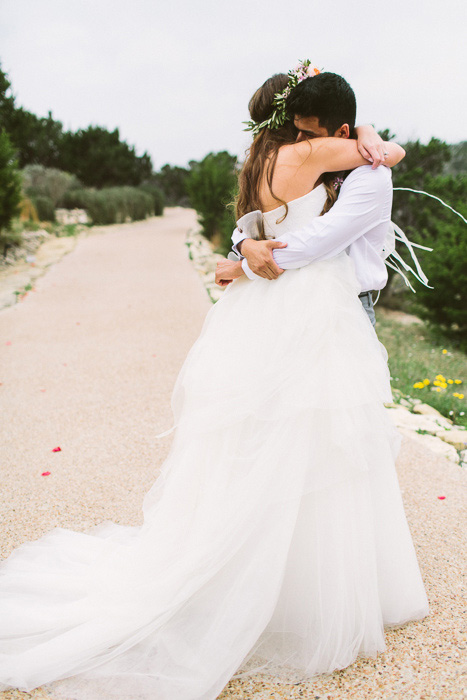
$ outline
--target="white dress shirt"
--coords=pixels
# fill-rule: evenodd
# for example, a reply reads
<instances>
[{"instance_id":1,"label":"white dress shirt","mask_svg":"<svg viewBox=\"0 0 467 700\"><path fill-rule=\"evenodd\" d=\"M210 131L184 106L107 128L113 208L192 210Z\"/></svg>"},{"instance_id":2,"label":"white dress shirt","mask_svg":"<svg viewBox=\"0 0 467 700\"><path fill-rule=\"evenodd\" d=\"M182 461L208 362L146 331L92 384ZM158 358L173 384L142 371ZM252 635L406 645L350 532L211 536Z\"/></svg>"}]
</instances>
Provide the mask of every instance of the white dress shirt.
<instances>
[{"instance_id":1,"label":"white dress shirt","mask_svg":"<svg viewBox=\"0 0 467 700\"><path fill-rule=\"evenodd\" d=\"M283 269L292 269L304 266L311 262L330 258L345 250L354 261L357 278L361 286L361 292L381 289L386 285L388 277L386 264L382 253L390 224L393 192L391 169L385 166L380 166L373 170L371 165L363 165L353 170L347 177L341 187L337 201L326 214L314 218L305 226L293 232L288 232L277 236L274 240L286 242L288 247L273 249L273 256L278 266ZM260 277L252 272L246 260L238 250L237 245L248 236L246 231L240 232L237 227L232 234L233 249L242 259L242 266L246 275L252 280Z\"/></svg>"}]
</instances>

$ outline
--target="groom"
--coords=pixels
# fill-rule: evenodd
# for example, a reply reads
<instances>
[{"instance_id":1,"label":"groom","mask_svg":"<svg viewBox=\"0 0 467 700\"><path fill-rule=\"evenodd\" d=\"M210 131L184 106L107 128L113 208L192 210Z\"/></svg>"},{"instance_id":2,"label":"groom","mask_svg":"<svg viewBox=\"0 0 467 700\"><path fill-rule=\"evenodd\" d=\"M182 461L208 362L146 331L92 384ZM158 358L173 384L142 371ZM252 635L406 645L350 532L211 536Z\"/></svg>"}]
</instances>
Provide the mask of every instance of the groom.
<instances>
[{"instance_id":1,"label":"groom","mask_svg":"<svg viewBox=\"0 0 467 700\"><path fill-rule=\"evenodd\" d=\"M374 164L361 166L351 171L342 184L337 201L325 215L315 218L302 228L292 233L285 233L272 240L254 240L247 237L248 233L238 228L232 233L233 249L242 259L241 266L245 275L251 279L259 278L276 279L283 270L301 267L311 262L330 258L345 250L354 262L356 275L361 287L359 297L374 327L376 325L371 291L383 289L387 282L387 269L381 254L391 218L392 198L391 169L377 166L385 160L383 142L371 127L357 127L365 131L367 147L360 147L361 154ZM294 123L299 131L298 140L326 136L344 138L355 137L356 102L354 91L340 75L326 72L303 80L293 90L288 100L288 111L295 115ZM222 260L217 266L216 281L221 284L231 278L232 262Z\"/></svg>"}]
</instances>

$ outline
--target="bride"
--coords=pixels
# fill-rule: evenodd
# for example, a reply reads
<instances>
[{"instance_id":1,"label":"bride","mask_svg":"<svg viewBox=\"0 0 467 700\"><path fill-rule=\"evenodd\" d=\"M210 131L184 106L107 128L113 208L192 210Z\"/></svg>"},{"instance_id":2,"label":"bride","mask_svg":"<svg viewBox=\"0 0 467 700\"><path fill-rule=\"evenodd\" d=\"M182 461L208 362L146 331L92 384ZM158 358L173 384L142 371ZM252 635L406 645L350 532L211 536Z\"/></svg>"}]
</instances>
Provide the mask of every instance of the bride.
<instances>
[{"instance_id":1,"label":"bride","mask_svg":"<svg viewBox=\"0 0 467 700\"><path fill-rule=\"evenodd\" d=\"M54 697L83 700L214 700L231 678L267 673L287 682L297 682L345 668L360 656L375 656L386 649L384 629L426 617L428 602L403 506L395 466L401 439L383 404L392 400L386 354L358 298L359 286L352 261L344 251L334 257L284 272L273 281L236 278L208 313L200 335L189 352L175 383L172 400L176 430L171 448L158 479L143 498L144 524L132 527L106 521L82 533L58 527L13 551L0 565L0 690L45 688ZM274 76L259 89L268 117L258 131L271 145L267 157L262 151L251 164L261 189L250 191L250 211L258 200L272 236L293 229L295 216L317 217L333 198L327 173L355 168L366 163L353 140L330 138L295 143L293 124L278 109L277 96L292 85L286 76ZM395 165L405 154L397 144L386 143L387 165ZM272 209L271 197L294 202L285 218ZM299 170L286 166L291 153L308 164Z\"/></svg>"}]
</instances>

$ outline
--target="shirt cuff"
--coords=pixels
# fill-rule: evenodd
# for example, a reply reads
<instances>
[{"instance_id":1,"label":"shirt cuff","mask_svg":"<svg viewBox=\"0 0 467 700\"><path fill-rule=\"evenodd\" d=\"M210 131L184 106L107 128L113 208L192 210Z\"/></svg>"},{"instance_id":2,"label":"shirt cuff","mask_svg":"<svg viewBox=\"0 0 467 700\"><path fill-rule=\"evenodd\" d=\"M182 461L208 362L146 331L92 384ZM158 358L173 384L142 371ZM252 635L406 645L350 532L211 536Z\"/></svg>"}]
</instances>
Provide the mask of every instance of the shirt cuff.
<instances>
[{"instance_id":1,"label":"shirt cuff","mask_svg":"<svg viewBox=\"0 0 467 700\"><path fill-rule=\"evenodd\" d=\"M244 258L243 257L240 251L237 247L244 239L249 237L242 232L244 231L240 231L238 227L234 229L231 237L232 243L232 250L237 253L240 257Z\"/></svg>"},{"instance_id":2,"label":"shirt cuff","mask_svg":"<svg viewBox=\"0 0 467 700\"><path fill-rule=\"evenodd\" d=\"M237 246L238 246L241 241L234 245L232 245L232 250L236 253L239 258L243 259L244 257L241 253ZM246 239L241 239L244 240Z\"/></svg>"},{"instance_id":3,"label":"shirt cuff","mask_svg":"<svg viewBox=\"0 0 467 700\"><path fill-rule=\"evenodd\" d=\"M262 278L251 270L249 266L246 258L243 258L242 261L241 265L244 272L247 277L251 280L258 279L262 279Z\"/></svg>"}]
</instances>

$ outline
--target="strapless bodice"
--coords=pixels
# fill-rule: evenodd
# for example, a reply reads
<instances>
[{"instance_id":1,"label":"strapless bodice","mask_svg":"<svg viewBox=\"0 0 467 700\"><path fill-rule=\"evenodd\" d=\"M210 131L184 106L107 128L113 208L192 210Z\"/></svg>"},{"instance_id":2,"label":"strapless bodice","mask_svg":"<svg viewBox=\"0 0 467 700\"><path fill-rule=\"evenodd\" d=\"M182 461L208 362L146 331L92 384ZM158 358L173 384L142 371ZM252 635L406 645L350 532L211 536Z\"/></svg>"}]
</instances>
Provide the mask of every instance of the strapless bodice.
<instances>
[{"instance_id":1,"label":"strapless bodice","mask_svg":"<svg viewBox=\"0 0 467 700\"><path fill-rule=\"evenodd\" d=\"M285 213L285 206L283 205L262 214L265 236L269 239L290 231L294 231L309 223L309 220L320 214L325 203L327 194L323 183L304 195L288 202L288 213L284 220L280 221Z\"/></svg>"}]
</instances>

